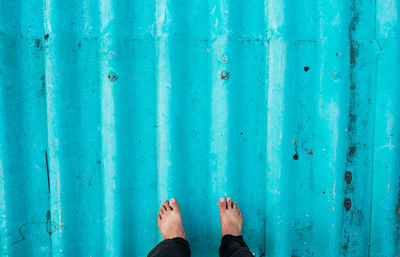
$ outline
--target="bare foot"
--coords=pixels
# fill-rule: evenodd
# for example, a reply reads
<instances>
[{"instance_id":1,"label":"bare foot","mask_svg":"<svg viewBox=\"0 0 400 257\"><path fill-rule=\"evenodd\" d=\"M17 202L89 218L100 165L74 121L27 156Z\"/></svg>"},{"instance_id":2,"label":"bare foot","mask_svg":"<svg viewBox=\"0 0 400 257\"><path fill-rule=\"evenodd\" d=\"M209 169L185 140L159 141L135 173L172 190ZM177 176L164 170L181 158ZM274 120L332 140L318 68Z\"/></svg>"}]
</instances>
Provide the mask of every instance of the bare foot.
<instances>
[{"instance_id":1,"label":"bare foot","mask_svg":"<svg viewBox=\"0 0 400 257\"><path fill-rule=\"evenodd\" d=\"M171 239L176 237L180 237L186 239L186 237L182 222L182 219L178 204L175 198L172 198L169 202L166 200L163 201L163 205L161 205L160 211L158 215L157 214L158 226L160 231L163 239Z\"/></svg>"},{"instance_id":2,"label":"bare foot","mask_svg":"<svg viewBox=\"0 0 400 257\"><path fill-rule=\"evenodd\" d=\"M222 237L229 234L229 235L238 236L241 234L241 230L243 221L242 219L242 215L237 206L236 202L231 203L231 198L229 197L225 200L224 198L220 198L218 204L220 210L221 230Z\"/></svg>"}]
</instances>

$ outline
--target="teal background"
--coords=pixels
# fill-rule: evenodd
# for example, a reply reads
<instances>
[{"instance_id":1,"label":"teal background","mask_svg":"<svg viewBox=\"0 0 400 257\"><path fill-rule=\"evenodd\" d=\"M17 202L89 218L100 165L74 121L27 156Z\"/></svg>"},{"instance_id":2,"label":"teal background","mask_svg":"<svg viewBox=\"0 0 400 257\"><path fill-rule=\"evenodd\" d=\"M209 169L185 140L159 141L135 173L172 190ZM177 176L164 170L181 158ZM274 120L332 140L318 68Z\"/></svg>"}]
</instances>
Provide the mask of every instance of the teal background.
<instances>
[{"instance_id":1,"label":"teal background","mask_svg":"<svg viewBox=\"0 0 400 257\"><path fill-rule=\"evenodd\" d=\"M0 0L0 256L97 256L145 256L161 239L157 227L156 215L162 200L176 197L180 203L186 232L194 257L218 256L220 232L217 202L219 197L231 196L236 201L244 216L243 236L257 257L304 256L400 256L399 206L400 158L399 8L399 0L264 0L235 1L231 0L100 0L26 0L22 1Z\"/></svg>"}]
</instances>

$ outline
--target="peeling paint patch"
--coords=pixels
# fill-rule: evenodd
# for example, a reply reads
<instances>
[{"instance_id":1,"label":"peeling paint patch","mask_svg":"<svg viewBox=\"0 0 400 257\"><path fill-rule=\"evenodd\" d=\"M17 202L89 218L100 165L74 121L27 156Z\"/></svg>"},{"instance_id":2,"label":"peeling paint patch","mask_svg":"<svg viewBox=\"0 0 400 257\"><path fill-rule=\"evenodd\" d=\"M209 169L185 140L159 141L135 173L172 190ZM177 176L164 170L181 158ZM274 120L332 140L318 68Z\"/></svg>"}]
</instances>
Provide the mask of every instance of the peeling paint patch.
<instances>
[{"instance_id":1,"label":"peeling paint patch","mask_svg":"<svg viewBox=\"0 0 400 257\"><path fill-rule=\"evenodd\" d=\"M221 79L226 80L230 79L229 78L229 72L225 71L222 71L221 74Z\"/></svg>"},{"instance_id":2,"label":"peeling paint patch","mask_svg":"<svg viewBox=\"0 0 400 257\"><path fill-rule=\"evenodd\" d=\"M345 198L344 205L344 206L347 212L348 211L349 211L351 207L351 199L347 198Z\"/></svg>"},{"instance_id":3,"label":"peeling paint patch","mask_svg":"<svg viewBox=\"0 0 400 257\"><path fill-rule=\"evenodd\" d=\"M108 76L108 78L111 82L115 82L117 80L118 76L112 71L111 71Z\"/></svg>"},{"instance_id":4,"label":"peeling paint patch","mask_svg":"<svg viewBox=\"0 0 400 257\"><path fill-rule=\"evenodd\" d=\"M345 174L345 180L347 184L350 184L352 180L352 173L350 171L346 171Z\"/></svg>"}]
</instances>

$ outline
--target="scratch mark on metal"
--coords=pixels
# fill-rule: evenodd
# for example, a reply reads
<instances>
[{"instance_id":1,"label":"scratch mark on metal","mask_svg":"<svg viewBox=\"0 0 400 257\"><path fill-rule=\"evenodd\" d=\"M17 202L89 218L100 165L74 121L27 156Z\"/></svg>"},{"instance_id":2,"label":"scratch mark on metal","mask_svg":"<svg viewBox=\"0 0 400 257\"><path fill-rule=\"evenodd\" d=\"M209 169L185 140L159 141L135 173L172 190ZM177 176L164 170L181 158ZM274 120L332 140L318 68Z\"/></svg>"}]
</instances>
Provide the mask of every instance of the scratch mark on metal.
<instances>
[{"instance_id":1,"label":"scratch mark on metal","mask_svg":"<svg viewBox=\"0 0 400 257\"><path fill-rule=\"evenodd\" d=\"M57 232L58 228L63 226L64 224L62 223L58 225L53 225L50 219L50 211L48 210L46 214L46 221L38 222L27 222L23 224L19 227L18 232L21 238L11 243L7 248L7 250L18 243L19 243L25 240L26 238L23 233L22 229L26 226L28 225L39 224L46 224L46 230L49 235L52 235L56 230ZM54 228L54 230L51 230L51 228Z\"/></svg>"},{"instance_id":2,"label":"scratch mark on metal","mask_svg":"<svg viewBox=\"0 0 400 257\"><path fill-rule=\"evenodd\" d=\"M48 191L50 194L50 182L49 171L48 158L47 154L47 150L45 150L45 155L46 167L47 173L48 187Z\"/></svg>"}]
</instances>

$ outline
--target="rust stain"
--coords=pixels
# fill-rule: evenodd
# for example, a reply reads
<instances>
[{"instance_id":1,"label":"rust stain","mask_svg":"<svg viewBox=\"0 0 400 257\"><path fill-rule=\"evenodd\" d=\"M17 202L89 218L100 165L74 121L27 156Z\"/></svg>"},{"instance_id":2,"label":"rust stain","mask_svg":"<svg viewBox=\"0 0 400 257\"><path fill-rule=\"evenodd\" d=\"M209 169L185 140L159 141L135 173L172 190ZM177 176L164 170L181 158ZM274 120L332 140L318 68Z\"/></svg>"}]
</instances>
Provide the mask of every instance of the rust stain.
<instances>
[{"instance_id":1,"label":"rust stain","mask_svg":"<svg viewBox=\"0 0 400 257\"><path fill-rule=\"evenodd\" d=\"M310 150L307 154L313 155L312 149L310 149Z\"/></svg>"},{"instance_id":2,"label":"rust stain","mask_svg":"<svg viewBox=\"0 0 400 257\"><path fill-rule=\"evenodd\" d=\"M358 42L351 40L350 43L351 41L350 48L350 62L351 66L354 66L355 63L359 53L359 51L358 46L359 48Z\"/></svg>"},{"instance_id":3,"label":"rust stain","mask_svg":"<svg viewBox=\"0 0 400 257\"><path fill-rule=\"evenodd\" d=\"M114 72L110 72L109 76L108 74L108 78L111 82L115 82L116 81L118 77Z\"/></svg>"},{"instance_id":4,"label":"rust stain","mask_svg":"<svg viewBox=\"0 0 400 257\"><path fill-rule=\"evenodd\" d=\"M347 160L350 161L354 156L356 151L356 147L354 146L349 146L349 150L347 156Z\"/></svg>"},{"instance_id":5,"label":"rust stain","mask_svg":"<svg viewBox=\"0 0 400 257\"><path fill-rule=\"evenodd\" d=\"M293 155L293 159L296 160L298 160L299 157L297 149L297 148L296 142L293 138L292 143L295 147L294 151L295 149L295 154Z\"/></svg>"},{"instance_id":6,"label":"rust stain","mask_svg":"<svg viewBox=\"0 0 400 257\"><path fill-rule=\"evenodd\" d=\"M347 212L348 211L349 211L351 207L351 199L347 198L345 198L344 205L344 206Z\"/></svg>"},{"instance_id":7,"label":"rust stain","mask_svg":"<svg viewBox=\"0 0 400 257\"><path fill-rule=\"evenodd\" d=\"M396 208L396 213L400 218L400 199L398 199L398 204Z\"/></svg>"},{"instance_id":8,"label":"rust stain","mask_svg":"<svg viewBox=\"0 0 400 257\"><path fill-rule=\"evenodd\" d=\"M352 173L350 171L346 171L345 174L345 180L347 184L350 184L352 180Z\"/></svg>"},{"instance_id":9,"label":"rust stain","mask_svg":"<svg viewBox=\"0 0 400 257\"><path fill-rule=\"evenodd\" d=\"M229 72L225 71L222 71L221 74L221 79L228 80L229 78Z\"/></svg>"}]
</instances>

